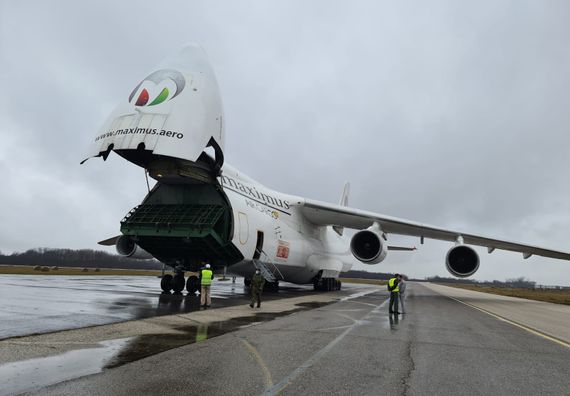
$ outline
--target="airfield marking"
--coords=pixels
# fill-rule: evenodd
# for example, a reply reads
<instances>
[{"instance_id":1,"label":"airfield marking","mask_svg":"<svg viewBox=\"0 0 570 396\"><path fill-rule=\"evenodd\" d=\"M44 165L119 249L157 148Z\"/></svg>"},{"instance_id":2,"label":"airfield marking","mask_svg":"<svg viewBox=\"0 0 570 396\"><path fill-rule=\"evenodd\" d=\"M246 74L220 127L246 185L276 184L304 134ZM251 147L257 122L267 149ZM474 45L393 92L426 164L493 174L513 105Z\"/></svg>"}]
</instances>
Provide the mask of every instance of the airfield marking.
<instances>
[{"instance_id":1,"label":"airfield marking","mask_svg":"<svg viewBox=\"0 0 570 396\"><path fill-rule=\"evenodd\" d=\"M338 301L344 302L342 301L347 301L352 299L357 298L376 292L380 290L379 288L375 288L375 289L365 291L353 294L350 295L342 298Z\"/></svg>"},{"instance_id":2,"label":"airfield marking","mask_svg":"<svg viewBox=\"0 0 570 396\"><path fill-rule=\"evenodd\" d=\"M362 302L356 301L352 301L352 303L365 305L370 306L371 306L375 307L376 305L374 304Z\"/></svg>"},{"instance_id":3,"label":"airfield marking","mask_svg":"<svg viewBox=\"0 0 570 396\"><path fill-rule=\"evenodd\" d=\"M257 362L263 371L267 387L273 387L273 382L272 377L270 372L256 348L252 345L246 340L242 338L242 342Z\"/></svg>"},{"instance_id":4,"label":"airfield marking","mask_svg":"<svg viewBox=\"0 0 570 396\"><path fill-rule=\"evenodd\" d=\"M270 396L278 395L296 378L309 368L313 366L319 359L334 347L348 334L358 326L362 324L365 319L372 315L372 313L376 313L389 301L387 299L368 313L365 317L359 320L350 319L355 322L331 342L317 352L306 361L275 385L263 393L263 395ZM360 295L364 295L372 292L366 293L357 293Z\"/></svg>"},{"instance_id":5,"label":"airfield marking","mask_svg":"<svg viewBox=\"0 0 570 396\"><path fill-rule=\"evenodd\" d=\"M470 307L476 309L493 317L500 320L520 328L535 335L539 336L553 342L561 345L567 348L570 348L570 344L540 331L527 326L516 322L481 308L453 297L445 296L460 303Z\"/></svg>"}]
</instances>

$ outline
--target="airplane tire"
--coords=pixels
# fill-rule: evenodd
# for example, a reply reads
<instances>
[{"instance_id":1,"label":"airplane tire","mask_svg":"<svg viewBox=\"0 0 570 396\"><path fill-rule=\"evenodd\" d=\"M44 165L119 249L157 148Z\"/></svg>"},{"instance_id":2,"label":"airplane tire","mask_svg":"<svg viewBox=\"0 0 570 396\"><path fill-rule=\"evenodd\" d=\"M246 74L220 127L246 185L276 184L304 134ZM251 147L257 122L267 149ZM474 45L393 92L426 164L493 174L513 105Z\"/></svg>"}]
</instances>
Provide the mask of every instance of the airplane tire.
<instances>
[{"instance_id":1,"label":"airplane tire","mask_svg":"<svg viewBox=\"0 0 570 396\"><path fill-rule=\"evenodd\" d=\"M195 294L196 292L199 288L199 278L196 276L191 276L187 279L186 284L186 289L189 294Z\"/></svg>"},{"instance_id":2,"label":"airplane tire","mask_svg":"<svg viewBox=\"0 0 570 396\"><path fill-rule=\"evenodd\" d=\"M185 282L184 275L182 274L177 274L173 277L172 286L172 287L175 293L179 293L183 291L185 286Z\"/></svg>"},{"instance_id":3,"label":"airplane tire","mask_svg":"<svg viewBox=\"0 0 570 396\"><path fill-rule=\"evenodd\" d=\"M322 285L317 278L313 282L314 291L322 291Z\"/></svg>"},{"instance_id":4,"label":"airplane tire","mask_svg":"<svg viewBox=\"0 0 570 396\"><path fill-rule=\"evenodd\" d=\"M161 280L161 289L165 292L169 293L173 288L173 276L169 274L167 274L163 276Z\"/></svg>"},{"instance_id":5,"label":"airplane tire","mask_svg":"<svg viewBox=\"0 0 570 396\"><path fill-rule=\"evenodd\" d=\"M342 282L337 279L333 278L321 278L323 279L313 281L314 290L317 291L321 291L325 292L341 290L341 283Z\"/></svg>"}]
</instances>

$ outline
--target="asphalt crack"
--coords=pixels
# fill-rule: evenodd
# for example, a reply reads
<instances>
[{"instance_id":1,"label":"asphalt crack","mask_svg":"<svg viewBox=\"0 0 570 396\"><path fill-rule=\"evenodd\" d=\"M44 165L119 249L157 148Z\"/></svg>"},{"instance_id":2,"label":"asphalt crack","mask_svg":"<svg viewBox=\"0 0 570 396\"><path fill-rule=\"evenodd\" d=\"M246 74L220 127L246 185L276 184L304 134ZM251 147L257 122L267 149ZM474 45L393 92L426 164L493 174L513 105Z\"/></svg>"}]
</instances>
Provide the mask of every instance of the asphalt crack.
<instances>
[{"instance_id":1,"label":"asphalt crack","mask_svg":"<svg viewBox=\"0 0 570 396\"><path fill-rule=\"evenodd\" d=\"M402 377L401 382L403 389L402 395L406 396L410 394L411 387L410 382L411 377L416 368L412 353L412 342L407 342L406 347L405 362L406 360L406 371Z\"/></svg>"}]
</instances>

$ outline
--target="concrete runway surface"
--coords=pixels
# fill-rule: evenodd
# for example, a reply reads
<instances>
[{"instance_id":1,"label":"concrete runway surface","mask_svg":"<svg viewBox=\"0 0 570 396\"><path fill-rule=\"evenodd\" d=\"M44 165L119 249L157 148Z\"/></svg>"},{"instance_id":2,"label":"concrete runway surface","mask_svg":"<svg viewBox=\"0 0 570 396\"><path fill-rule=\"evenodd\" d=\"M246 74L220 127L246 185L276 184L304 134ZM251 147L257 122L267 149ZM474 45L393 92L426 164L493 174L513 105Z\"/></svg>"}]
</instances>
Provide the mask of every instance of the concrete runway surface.
<instances>
[{"instance_id":1,"label":"concrete runway surface","mask_svg":"<svg viewBox=\"0 0 570 396\"><path fill-rule=\"evenodd\" d=\"M485 312L472 307L475 298L469 294L457 296L455 288L453 299L444 295L450 289L409 283L406 314L397 316L387 314L386 292L381 288L367 287L330 293L300 293L296 296L264 302L261 309L253 310L243 303L215 309L163 316L41 335L0 340L0 362L1 394L93 395L154 394L248 395L305 394L374 395L380 394L417 395L436 394L440 395L539 394L570 395L570 350L555 325L550 336L492 317L493 304L486 298ZM570 325L569 312L554 304L547 304L541 309L556 313L564 328ZM515 312L528 308L514 298L508 310ZM504 309L506 302L498 298L500 309ZM470 299L469 305L458 301L463 298Z\"/></svg>"}]
</instances>

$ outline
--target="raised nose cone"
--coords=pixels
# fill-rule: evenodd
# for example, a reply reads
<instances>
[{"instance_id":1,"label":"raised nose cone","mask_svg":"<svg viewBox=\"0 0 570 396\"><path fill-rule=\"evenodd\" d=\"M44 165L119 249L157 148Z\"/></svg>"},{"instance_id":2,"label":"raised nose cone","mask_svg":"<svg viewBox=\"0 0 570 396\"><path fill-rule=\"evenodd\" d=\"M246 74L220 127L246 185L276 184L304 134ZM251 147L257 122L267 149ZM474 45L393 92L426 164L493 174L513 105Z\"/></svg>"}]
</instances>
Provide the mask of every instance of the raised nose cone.
<instances>
[{"instance_id":1,"label":"raised nose cone","mask_svg":"<svg viewBox=\"0 0 570 396\"><path fill-rule=\"evenodd\" d=\"M164 60L159 66L176 68L187 72L200 73L215 79L215 78L212 68L205 50L197 44L191 43L193 44L188 44L184 47L176 54Z\"/></svg>"},{"instance_id":2,"label":"raised nose cone","mask_svg":"<svg viewBox=\"0 0 570 396\"><path fill-rule=\"evenodd\" d=\"M133 85L133 90L125 94L117 107L92 142L87 158L98 156L105 158L113 150L126 159L145 168L158 159L166 157L197 162L206 147L213 146L216 153L216 161L213 167L219 169L223 160L224 136L223 109L216 79L205 52L200 46L193 44L186 46L175 55L165 60L152 71Z\"/></svg>"}]
</instances>

